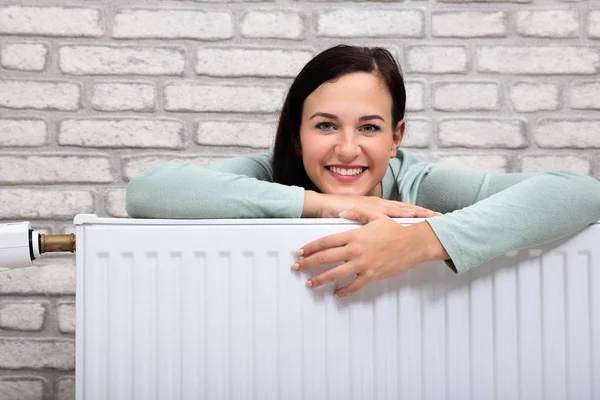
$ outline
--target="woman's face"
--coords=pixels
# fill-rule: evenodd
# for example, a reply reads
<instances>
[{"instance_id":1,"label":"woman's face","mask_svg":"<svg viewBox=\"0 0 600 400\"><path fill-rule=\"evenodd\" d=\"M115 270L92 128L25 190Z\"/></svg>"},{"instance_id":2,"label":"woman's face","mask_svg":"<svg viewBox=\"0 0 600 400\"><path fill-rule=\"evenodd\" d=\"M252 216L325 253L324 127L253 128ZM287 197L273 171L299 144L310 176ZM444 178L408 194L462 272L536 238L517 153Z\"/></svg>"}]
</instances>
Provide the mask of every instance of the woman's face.
<instances>
[{"instance_id":1,"label":"woman's face","mask_svg":"<svg viewBox=\"0 0 600 400\"><path fill-rule=\"evenodd\" d=\"M306 98L303 108L300 136L301 152L304 167L308 176L322 193L332 194L381 196L381 181L387 170L389 158L394 157L404 132L404 121L400 121L396 126L392 126L392 98L384 83L374 74L361 72L344 75L337 80L324 83Z\"/></svg>"}]
</instances>

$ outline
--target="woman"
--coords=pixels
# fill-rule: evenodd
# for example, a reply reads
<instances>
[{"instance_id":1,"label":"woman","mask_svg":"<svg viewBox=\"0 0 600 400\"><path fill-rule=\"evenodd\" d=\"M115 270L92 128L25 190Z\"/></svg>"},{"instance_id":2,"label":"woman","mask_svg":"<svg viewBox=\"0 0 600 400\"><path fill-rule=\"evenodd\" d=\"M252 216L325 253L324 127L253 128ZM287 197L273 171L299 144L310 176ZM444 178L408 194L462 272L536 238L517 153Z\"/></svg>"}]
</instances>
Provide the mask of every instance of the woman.
<instances>
[{"instance_id":1,"label":"woman","mask_svg":"<svg viewBox=\"0 0 600 400\"><path fill-rule=\"evenodd\" d=\"M399 149L404 133L405 89L401 72L393 57L386 49L338 46L320 53L304 67L291 86L281 113L273 151L255 156L226 160L207 168L187 163L171 163L153 167L131 181L127 193L127 210L130 216L145 218L255 218L340 217L362 221L363 227L317 240L302 247L298 252L299 259L291 268L302 272L318 266L342 262L338 266L307 280L307 287L315 287L355 275L355 280L334 292L338 296L348 296L373 281L394 276L429 261L444 260L456 273L462 273L483 262L511 250L535 245L573 233L600 218L600 181L570 171L555 171L542 173L496 174L441 168L431 163L421 162L408 152ZM406 227L394 222L390 217L424 217L425 221Z\"/></svg>"}]
</instances>

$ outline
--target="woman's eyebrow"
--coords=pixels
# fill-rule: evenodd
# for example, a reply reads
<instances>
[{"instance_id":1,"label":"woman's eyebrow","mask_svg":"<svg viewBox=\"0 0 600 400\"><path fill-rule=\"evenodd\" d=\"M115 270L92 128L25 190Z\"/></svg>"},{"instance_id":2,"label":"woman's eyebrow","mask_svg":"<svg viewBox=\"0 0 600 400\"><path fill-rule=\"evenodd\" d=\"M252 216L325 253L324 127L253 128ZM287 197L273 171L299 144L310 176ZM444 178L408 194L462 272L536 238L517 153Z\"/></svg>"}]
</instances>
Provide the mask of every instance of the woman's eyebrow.
<instances>
[{"instance_id":1,"label":"woman's eyebrow","mask_svg":"<svg viewBox=\"0 0 600 400\"><path fill-rule=\"evenodd\" d=\"M319 116L322 117L331 119L336 120L339 118L335 115L327 113L317 112L310 117L309 120ZM378 115L367 115L359 118L359 121L362 121L375 119L379 119L384 122L385 122L384 118Z\"/></svg>"}]
</instances>

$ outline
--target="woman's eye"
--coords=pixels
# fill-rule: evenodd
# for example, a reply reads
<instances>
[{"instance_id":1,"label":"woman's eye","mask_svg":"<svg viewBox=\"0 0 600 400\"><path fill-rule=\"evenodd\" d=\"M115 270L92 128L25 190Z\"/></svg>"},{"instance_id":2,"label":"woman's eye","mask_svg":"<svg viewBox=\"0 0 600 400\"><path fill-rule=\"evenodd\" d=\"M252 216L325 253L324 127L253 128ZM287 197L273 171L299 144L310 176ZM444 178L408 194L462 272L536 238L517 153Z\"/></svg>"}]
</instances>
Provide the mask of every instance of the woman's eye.
<instances>
[{"instance_id":1,"label":"woman's eye","mask_svg":"<svg viewBox=\"0 0 600 400\"><path fill-rule=\"evenodd\" d=\"M362 127L361 128L362 131L368 133L374 133L379 131L380 129L378 126L369 124Z\"/></svg>"},{"instance_id":2,"label":"woman's eye","mask_svg":"<svg viewBox=\"0 0 600 400\"><path fill-rule=\"evenodd\" d=\"M317 130L318 129L328 131L335 129L334 125L330 123L326 122L323 122L316 125Z\"/></svg>"}]
</instances>

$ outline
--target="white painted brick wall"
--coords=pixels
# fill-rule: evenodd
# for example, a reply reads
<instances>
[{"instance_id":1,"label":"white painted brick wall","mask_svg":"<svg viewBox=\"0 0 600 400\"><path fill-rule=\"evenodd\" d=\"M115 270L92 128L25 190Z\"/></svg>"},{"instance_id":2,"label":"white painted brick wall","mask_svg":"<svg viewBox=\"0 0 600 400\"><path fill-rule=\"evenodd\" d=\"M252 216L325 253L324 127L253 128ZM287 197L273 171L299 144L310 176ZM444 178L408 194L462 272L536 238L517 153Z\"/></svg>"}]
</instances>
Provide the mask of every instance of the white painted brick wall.
<instances>
[{"instance_id":1,"label":"white painted brick wall","mask_svg":"<svg viewBox=\"0 0 600 400\"><path fill-rule=\"evenodd\" d=\"M47 143L48 139L48 124L45 120L34 118L0 118L0 147L17 146L41 146Z\"/></svg>"},{"instance_id":2,"label":"white painted brick wall","mask_svg":"<svg viewBox=\"0 0 600 400\"><path fill-rule=\"evenodd\" d=\"M154 111L156 106L156 90L154 84L150 83L116 82L109 82L105 83L99 83L94 85L90 101L93 109L100 111L134 111L145 112Z\"/></svg>"},{"instance_id":3,"label":"white painted brick wall","mask_svg":"<svg viewBox=\"0 0 600 400\"><path fill-rule=\"evenodd\" d=\"M314 56L310 51L292 51L281 49L232 49L204 48L198 50L196 54L195 71L199 75L222 76L230 76L293 77L297 75L305 64Z\"/></svg>"},{"instance_id":4,"label":"white painted brick wall","mask_svg":"<svg viewBox=\"0 0 600 400\"><path fill-rule=\"evenodd\" d=\"M102 21L102 10L94 8L52 7L28 7L8 6L6 7L0 7L0 34L10 34L54 36L93 37L101 36L104 32Z\"/></svg>"},{"instance_id":5,"label":"white painted brick wall","mask_svg":"<svg viewBox=\"0 0 600 400\"><path fill-rule=\"evenodd\" d=\"M209 40L227 39L233 37L233 23L231 15L226 12L207 12L191 10L133 10L125 9L117 12L112 36L116 38L158 38L173 39L177 38Z\"/></svg>"},{"instance_id":6,"label":"white painted brick wall","mask_svg":"<svg viewBox=\"0 0 600 400\"><path fill-rule=\"evenodd\" d=\"M108 157L63 155L57 154L56 155L30 156L18 156L12 155L0 156L0 184L12 184L27 183L31 184L52 183L111 183L114 179L110 170L110 163Z\"/></svg>"},{"instance_id":7,"label":"white painted brick wall","mask_svg":"<svg viewBox=\"0 0 600 400\"><path fill-rule=\"evenodd\" d=\"M492 173L501 173L508 172L509 166L509 161L507 157L502 155L445 155L440 157L437 161L438 164L446 168L471 169Z\"/></svg>"},{"instance_id":8,"label":"white painted brick wall","mask_svg":"<svg viewBox=\"0 0 600 400\"><path fill-rule=\"evenodd\" d=\"M524 172L539 172L557 169L565 169L575 171L584 174L590 174L591 165L589 160L583 157L563 155L557 156L535 156L524 156L522 159L521 170Z\"/></svg>"},{"instance_id":9,"label":"white painted brick wall","mask_svg":"<svg viewBox=\"0 0 600 400\"><path fill-rule=\"evenodd\" d=\"M78 109L80 105L80 85L76 83L49 81L0 80L0 107L12 109L35 109L42 110L73 111Z\"/></svg>"},{"instance_id":10,"label":"white painted brick wall","mask_svg":"<svg viewBox=\"0 0 600 400\"><path fill-rule=\"evenodd\" d=\"M166 111L221 112L274 113L282 107L286 89L282 86L256 86L234 85L209 85L192 82L167 84L164 91L164 105Z\"/></svg>"},{"instance_id":11,"label":"white painted brick wall","mask_svg":"<svg viewBox=\"0 0 600 400\"><path fill-rule=\"evenodd\" d=\"M214 121L204 121L198 123L195 138L195 142L201 145L222 145L226 146L232 144L237 146L259 148L268 148L275 138L275 132L277 127L276 122L270 123L252 122L242 121L236 122Z\"/></svg>"},{"instance_id":12,"label":"white painted brick wall","mask_svg":"<svg viewBox=\"0 0 600 400\"><path fill-rule=\"evenodd\" d=\"M59 328L60 332L65 333L75 333L76 312L75 303L73 302L63 302L57 305L58 323Z\"/></svg>"},{"instance_id":13,"label":"white painted brick wall","mask_svg":"<svg viewBox=\"0 0 600 400\"><path fill-rule=\"evenodd\" d=\"M597 48L592 47L574 46L541 46L537 47L531 46L483 46L478 49L477 58L480 72L492 72L512 74L596 74L600 68L600 54Z\"/></svg>"},{"instance_id":14,"label":"white painted brick wall","mask_svg":"<svg viewBox=\"0 0 600 400\"><path fill-rule=\"evenodd\" d=\"M64 46L59 49L59 63L61 71L66 74L83 75L182 75L185 64L185 53L183 48L177 47L140 47L88 46Z\"/></svg>"},{"instance_id":15,"label":"white painted brick wall","mask_svg":"<svg viewBox=\"0 0 600 400\"><path fill-rule=\"evenodd\" d=\"M3 47L0 55L1 59L1 64L4 68L9 69L25 71L41 71L45 68L48 52L48 48L45 44L9 43Z\"/></svg>"},{"instance_id":16,"label":"white painted brick wall","mask_svg":"<svg viewBox=\"0 0 600 400\"><path fill-rule=\"evenodd\" d=\"M242 36L246 38L270 38L281 39L300 40L305 37L305 24L303 16L297 12L285 10L277 11L258 10L246 13L243 17L240 26Z\"/></svg>"},{"instance_id":17,"label":"white painted brick wall","mask_svg":"<svg viewBox=\"0 0 600 400\"><path fill-rule=\"evenodd\" d=\"M572 86L569 96L569 100L571 108L576 109L587 109L600 110L600 82L596 81L586 81L584 82L578 82Z\"/></svg>"},{"instance_id":18,"label":"white painted brick wall","mask_svg":"<svg viewBox=\"0 0 600 400\"><path fill-rule=\"evenodd\" d=\"M8 330L31 331L40 331L44 324L46 314L46 310L48 306L48 302L35 302L29 301L11 302L7 301L0 304L0 328Z\"/></svg>"},{"instance_id":19,"label":"white painted brick wall","mask_svg":"<svg viewBox=\"0 0 600 400\"><path fill-rule=\"evenodd\" d=\"M521 148L527 145L524 122L519 120L501 119L482 119L444 119L439 122L439 135L440 145L446 147L490 148Z\"/></svg>"},{"instance_id":20,"label":"white painted brick wall","mask_svg":"<svg viewBox=\"0 0 600 400\"><path fill-rule=\"evenodd\" d=\"M594 10L589 12L587 19L587 30L586 28L587 33L590 38L600 38L600 10Z\"/></svg>"},{"instance_id":21,"label":"white painted brick wall","mask_svg":"<svg viewBox=\"0 0 600 400\"><path fill-rule=\"evenodd\" d=\"M596 0L410 0L389 2L315 1L194 0L186 1L130 0L126 2L54 2L6 0L0 5L0 221L28 220L42 232L73 233L72 217L79 213L95 213L104 216L125 216L126 182L154 164L176 161L207 165L229 157L260 151L271 146L279 111L293 77L311 56L336 43L385 46L397 57L405 74L407 94L406 134L401 145L424 159L447 167L470 168L491 172L515 172L562 168L600 177L600 5ZM0 328L0 398L59 400L74 399L73 359L75 270L73 256L40 258L36 267L0 273L0 304L45 304L45 320L39 329L39 314L24 312L9 321L17 330ZM42 331L19 331L31 326Z\"/></svg>"},{"instance_id":22,"label":"white painted brick wall","mask_svg":"<svg viewBox=\"0 0 600 400\"><path fill-rule=\"evenodd\" d=\"M162 119L122 119L118 120L104 119L95 119L93 120L65 120L61 122L59 127L58 144L65 145L87 147L127 147L150 148L182 148L184 144L184 125L181 121Z\"/></svg>"},{"instance_id":23,"label":"white painted brick wall","mask_svg":"<svg viewBox=\"0 0 600 400\"><path fill-rule=\"evenodd\" d=\"M430 73L434 74L457 73L466 73L469 67L469 58L468 49L464 46L434 46L412 45L407 47L405 59L406 61L405 69L410 73Z\"/></svg>"},{"instance_id":24,"label":"white painted brick wall","mask_svg":"<svg viewBox=\"0 0 600 400\"><path fill-rule=\"evenodd\" d=\"M2 399L7 400L44 400L44 381L40 378L28 376L7 376L5 377L0 377L0 394L2 395Z\"/></svg>"},{"instance_id":25,"label":"white painted brick wall","mask_svg":"<svg viewBox=\"0 0 600 400\"><path fill-rule=\"evenodd\" d=\"M546 110L550 111L559 109L560 101L559 97L560 91L557 84L547 83L540 83L533 81L528 82L517 82L511 87L510 94L510 98L514 109L519 112L533 112Z\"/></svg>"},{"instance_id":26,"label":"white painted brick wall","mask_svg":"<svg viewBox=\"0 0 600 400\"><path fill-rule=\"evenodd\" d=\"M550 148L579 148L583 149L594 148L600 148L600 119L580 120L575 119L571 120L564 120L550 118L539 121L534 130L534 136L538 146Z\"/></svg>"},{"instance_id":27,"label":"white painted brick wall","mask_svg":"<svg viewBox=\"0 0 600 400\"><path fill-rule=\"evenodd\" d=\"M74 368L74 349L75 343L73 339L67 339L57 338L49 339L27 338L0 338L0 352L3 356L0 359L0 368L11 369L43 369L48 368L60 370L69 370Z\"/></svg>"},{"instance_id":28,"label":"white painted brick wall","mask_svg":"<svg viewBox=\"0 0 600 400\"><path fill-rule=\"evenodd\" d=\"M504 37L507 33L507 15L503 12L487 12L465 11L463 12L437 12L432 15L432 35L438 37L460 37L464 38L473 37Z\"/></svg>"},{"instance_id":29,"label":"white painted brick wall","mask_svg":"<svg viewBox=\"0 0 600 400\"><path fill-rule=\"evenodd\" d=\"M579 29L579 16L576 11L562 10L549 10L547 11L523 11L516 13L516 28L518 33L524 36L546 37L553 38L560 38L573 37L577 36Z\"/></svg>"},{"instance_id":30,"label":"white painted brick wall","mask_svg":"<svg viewBox=\"0 0 600 400\"><path fill-rule=\"evenodd\" d=\"M424 33L424 13L420 10L388 10L363 7L351 7L319 12L317 16L317 35L327 37L349 38L354 37L422 37Z\"/></svg>"},{"instance_id":31,"label":"white painted brick wall","mask_svg":"<svg viewBox=\"0 0 600 400\"><path fill-rule=\"evenodd\" d=\"M433 109L444 111L493 110L498 110L500 106L500 89L498 84L493 82L460 82L456 83L434 83L433 88Z\"/></svg>"}]
</instances>

